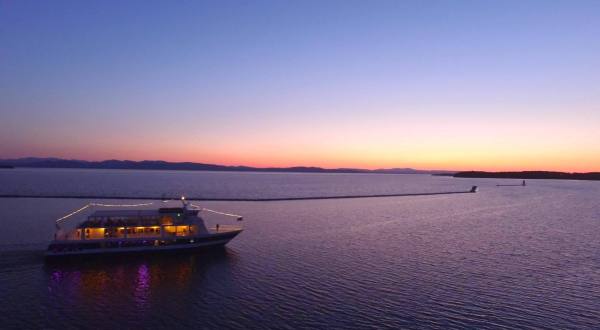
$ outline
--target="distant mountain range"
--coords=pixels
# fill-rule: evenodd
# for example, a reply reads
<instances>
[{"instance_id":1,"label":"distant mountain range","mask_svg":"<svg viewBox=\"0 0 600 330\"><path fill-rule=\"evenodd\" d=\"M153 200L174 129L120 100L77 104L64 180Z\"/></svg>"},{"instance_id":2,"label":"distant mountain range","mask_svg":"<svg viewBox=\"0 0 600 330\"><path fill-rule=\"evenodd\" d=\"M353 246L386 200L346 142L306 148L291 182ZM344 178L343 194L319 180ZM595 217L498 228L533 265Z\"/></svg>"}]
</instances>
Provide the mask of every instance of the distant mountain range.
<instances>
[{"instance_id":1,"label":"distant mountain range","mask_svg":"<svg viewBox=\"0 0 600 330\"><path fill-rule=\"evenodd\" d=\"M336 168L332 169L316 167L306 167L302 166L290 167L270 167L264 168L244 166L230 166L188 162L169 162L157 160L134 161L126 160L116 160L94 161L74 160L55 158L45 158L27 157L29 158L9 159L0 159L0 168L20 167L35 168L72 168L95 169L121 169L144 170L181 170L204 171L232 171L255 172L285 172L308 173L364 173L387 174L452 174L456 172L452 171L438 170L420 170L409 168L399 168L368 170L364 169L344 168Z\"/></svg>"}]
</instances>

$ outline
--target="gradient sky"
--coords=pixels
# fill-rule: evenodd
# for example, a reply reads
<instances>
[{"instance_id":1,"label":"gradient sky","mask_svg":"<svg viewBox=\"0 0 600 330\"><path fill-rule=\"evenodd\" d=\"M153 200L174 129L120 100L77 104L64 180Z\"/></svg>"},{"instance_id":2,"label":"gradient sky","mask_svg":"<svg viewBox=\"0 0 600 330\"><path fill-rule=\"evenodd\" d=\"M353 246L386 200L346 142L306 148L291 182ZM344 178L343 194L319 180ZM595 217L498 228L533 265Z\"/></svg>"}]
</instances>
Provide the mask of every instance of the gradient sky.
<instances>
[{"instance_id":1,"label":"gradient sky","mask_svg":"<svg viewBox=\"0 0 600 330\"><path fill-rule=\"evenodd\" d=\"M0 1L0 158L47 156L94 160L113 159L153 159L261 166L314 165L328 167L406 167L444 169L600 171L600 1L237 1Z\"/></svg>"}]
</instances>

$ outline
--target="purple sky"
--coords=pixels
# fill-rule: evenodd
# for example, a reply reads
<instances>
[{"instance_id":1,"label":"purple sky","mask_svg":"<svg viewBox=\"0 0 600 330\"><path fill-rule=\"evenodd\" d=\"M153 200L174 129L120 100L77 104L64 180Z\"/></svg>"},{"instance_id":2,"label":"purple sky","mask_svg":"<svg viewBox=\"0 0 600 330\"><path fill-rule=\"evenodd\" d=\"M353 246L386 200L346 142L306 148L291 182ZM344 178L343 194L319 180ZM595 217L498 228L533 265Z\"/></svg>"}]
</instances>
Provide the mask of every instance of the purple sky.
<instances>
[{"instance_id":1,"label":"purple sky","mask_svg":"<svg viewBox=\"0 0 600 330\"><path fill-rule=\"evenodd\" d=\"M406 167L462 169L531 169L600 171L600 1L246 1L0 1L0 158L43 156L91 159L156 159L265 166L311 165L337 167Z\"/></svg>"}]
</instances>

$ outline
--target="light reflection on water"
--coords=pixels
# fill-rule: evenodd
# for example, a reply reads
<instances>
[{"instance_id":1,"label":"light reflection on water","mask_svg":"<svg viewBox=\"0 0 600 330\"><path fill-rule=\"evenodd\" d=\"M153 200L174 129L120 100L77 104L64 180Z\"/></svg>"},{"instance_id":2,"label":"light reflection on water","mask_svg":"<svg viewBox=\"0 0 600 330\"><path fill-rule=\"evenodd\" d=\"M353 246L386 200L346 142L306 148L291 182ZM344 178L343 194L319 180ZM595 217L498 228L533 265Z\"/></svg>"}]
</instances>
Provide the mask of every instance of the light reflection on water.
<instances>
[{"instance_id":1,"label":"light reflection on water","mask_svg":"<svg viewBox=\"0 0 600 330\"><path fill-rule=\"evenodd\" d=\"M150 293L150 277L147 265L141 264L138 269L138 274L135 285L134 301L136 302L136 306L141 313L145 313L147 303Z\"/></svg>"},{"instance_id":2,"label":"light reflection on water","mask_svg":"<svg viewBox=\"0 0 600 330\"><path fill-rule=\"evenodd\" d=\"M44 271L47 281L49 303L54 309L53 313L64 315L71 313L71 319L75 314L79 318L92 322L98 321L109 312L111 318L126 319L133 317L145 320L165 311L170 303L192 303L194 293L211 290L205 280L210 272L217 271L220 279L226 279L230 268L236 262L237 254L230 249L222 249L213 251L190 254L166 255L131 256L105 258L101 257L85 260L80 258L66 261L53 261L45 263Z\"/></svg>"}]
</instances>

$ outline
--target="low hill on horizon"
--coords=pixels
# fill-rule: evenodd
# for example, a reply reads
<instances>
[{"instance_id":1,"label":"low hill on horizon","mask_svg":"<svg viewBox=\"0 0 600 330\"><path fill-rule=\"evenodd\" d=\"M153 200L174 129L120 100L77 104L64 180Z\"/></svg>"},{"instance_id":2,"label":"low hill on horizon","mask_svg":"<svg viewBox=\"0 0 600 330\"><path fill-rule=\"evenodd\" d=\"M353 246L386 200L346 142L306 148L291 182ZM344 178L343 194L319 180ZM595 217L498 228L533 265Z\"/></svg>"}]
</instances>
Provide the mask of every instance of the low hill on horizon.
<instances>
[{"instance_id":1,"label":"low hill on horizon","mask_svg":"<svg viewBox=\"0 0 600 330\"><path fill-rule=\"evenodd\" d=\"M331 169L318 167L301 166L287 167L268 167L232 166L200 163L188 162L170 162L158 160L147 160L141 161L119 160L90 161L71 159L25 157L27 158L9 159L0 159L0 165L11 167L40 168L71 168L94 169L121 169L144 170L181 170L204 171L231 171L254 172L279 172L302 173L363 173L386 174L452 174L456 171L438 170L420 170L409 168L402 168L380 169L373 170L349 168L335 168Z\"/></svg>"},{"instance_id":2,"label":"low hill on horizon","mask_svg":"<svg viewBox=\"0 0 600 330\"><path fill-rule=\"evenodd\" d=\"M554 179L577 180L600 180L600 172L576 173L549 171L531 171L509 172L496 172L474 171L466 171L464 172L458 172L453 175L454 177L463 178L493 178L516 179Z\"/></svg>"}]
</instances>

